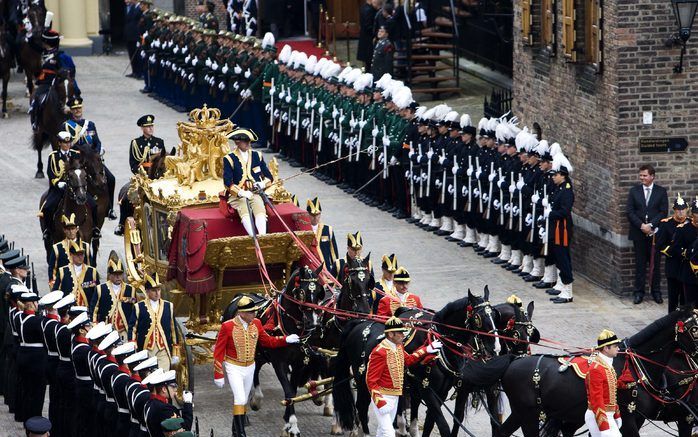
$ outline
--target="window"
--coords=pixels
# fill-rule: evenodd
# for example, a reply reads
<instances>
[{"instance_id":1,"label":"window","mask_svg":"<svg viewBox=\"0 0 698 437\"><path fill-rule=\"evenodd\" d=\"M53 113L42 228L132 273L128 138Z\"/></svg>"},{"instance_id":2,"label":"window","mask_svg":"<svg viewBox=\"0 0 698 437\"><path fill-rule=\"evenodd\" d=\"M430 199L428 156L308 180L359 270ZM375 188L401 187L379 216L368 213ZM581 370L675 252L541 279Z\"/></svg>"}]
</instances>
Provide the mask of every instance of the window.
<instances>
[{"instance_id":1,"label":"window","mask_svg":"<svg viewBox=\"0 0 698 437\"><path fill-rule=\"evenodd\" d=\"M600 71L602 59L602 38L601 21L602 11L601 0L585 0L585 39L584 43L585 49L585 62L593 66L596 71Z\"/></svg>"},{"instance_id":2,"label":"window","mask_svg":"<svg viewBox=\"0 0 698 437\"><path fill-rule=\"evenodd\" d=\"M541 9L541 46L549 52L550 56L555 56L555 2L552 0L542 0Z\"/></svg>"},{"instance_id":3,"label":"window","mask_svg":"<svg viewBox=\"0 0 698 437\"><path fill-rule=\"evenodd\" d=\"M533 37L531 29L532 25L531 4L531 0L522 0L522 21L521 25L522 31L522 39L524 44L529 46L533 45Z\"/></svg>"},{"instance_id":4,"label":"window","mask_svg":"<svg viewBox=\"0 0 698 437\"><path fill-rule=\"evenodd\" d=\"M562 0L562 46L564 57L576 63L576 56L575 43L576 39L575 22L576 15L575 6L575 0Z\"/></svg>"}]
</instances>

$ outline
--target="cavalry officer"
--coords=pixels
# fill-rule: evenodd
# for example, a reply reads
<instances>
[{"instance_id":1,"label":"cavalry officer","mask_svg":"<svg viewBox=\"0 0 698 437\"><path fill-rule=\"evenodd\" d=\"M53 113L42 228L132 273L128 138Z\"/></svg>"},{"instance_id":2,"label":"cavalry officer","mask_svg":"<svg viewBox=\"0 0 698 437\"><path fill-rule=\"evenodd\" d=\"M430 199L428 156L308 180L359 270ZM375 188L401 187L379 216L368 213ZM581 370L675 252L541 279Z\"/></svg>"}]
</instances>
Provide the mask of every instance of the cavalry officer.
<instances>
[{"instance_id":1,"label":"cavalry officer","mask_svg":"<svg viewBox=\"0 0 698 437\"><path fill-rule=\"evenodd\" d=\"M330 268L336 261L338 252L337 245L332 226L324 224L321 220L322 208L319 200L316 196L314 199L308 199L306 209L310 216L311 225L316 237L317 245L317 250L320 260L325 266Z\"/></svg>"},{"instance_id":2,"label":"cavalry officer","mask_svg":"<svg viewBox=\"0 0 698 437\"><path fill-rule=\"evenodd\" d=\"M230 135L237 147L229 154L223 158L223 177L228 196L228 203L238 212L243 226L250 236L255 235L250 216L250 209L254 217L257 235L265 235L267 231L267 222L265 206L262 197L253 191L266 189L273 182L273 177L266 164L261 153L250 149L250 143L258 140L257 136L253 131L246 129L236 129Z\"/></svg>"},{"instance_id":3,"label":"cavalry officer","mask_svg":"<svg viewBox=\"0 0 698 437\"><path fill-rule=\"evenodd\" d=\"M665 267L665 272L667 281L668 303L668 312L670 313L677 309L679 305L685 305L683 290L679 277L681 264L681 257L672 257L669 252L677 227L685 222L687 218L688 205L679 193L673 205L673 216L661 219L656 233L654 236L654 244L657 250L666 256Z\"/></svg>"},{"instance_id":4,"label":"cavalry officer","mask_svg":"<svg viewBox=\"0 0 698 437\"><path fill-rule=\"evenodd\" d=\"M49 184L49 188L44 203L40 209L39 216L43 219L44 227L44 240L49 239L52 231L53 220L56 208L63 197L66 186L67 169L72 161L80 159L80 152L76 150L71 149L72 146L70 133L62 131L57 134L58 149L49 153L47 168L47 173ZM89 207L95 208L93 198ZM88 201L92 196L88 196Z\"/></svg>"},{"instance_id":5,"label":"cavalry officer","mask_svg":"<svg viewBox=\"0 0 698 437\"><path fill-rule=\"evenodd\" d=\"M371 396L371 405L377 419L376 437L395 437L393 423L397 410L399 398L402 394L405 366L409 367L419 362L429 354L434 354L441 348L441 344L437 339L429 345L421 347L411 354L406 353L403 346L405 331L402 321L396 317L391 317L385 323L385 338L370 352L366 373L366 384Z\"/></svg>"},{"instance_id":6,"label":"cavalry officer","mask_svg":"<svg viewBox=\"0 0 698 437\"><path fill-rule=\"evenodd\" d=\"M377 314L386 318L393 316L396 310L401 307L418 308L423 308L420 298L412 293L409 292L410 274L404 267L399 267L392 277L395 285L395 295L387 294L379 301Z\"/></svg>"},{"instance_id":7,"label":"cavalry officer","mask_svg":"<svg viewBox=\"0 0 698 437\"><path fill-rule=\"evenodd\" d=\"M15 420L21 422L31 417L41 415L45 396L46 382L45 376L47 356L43 341L43 333L41 325L41 317L36 315L39 296L25 288L25 290L20 296L20 301L24 306L24 310L19 316L19 347L17 351L17 404L15 410Z\"/></svg>"},{"instance_id":8,"label":"cavalry officer","mask_svg":"<svg viewBox=\"0 0 698 437\"><path fill-rule=\"evenodd\" d=\"M54 282L59 269L69 264L70 262L69 248L71 243L79 240L77 236L79 228L77 227L75 214L71 212L70 217L63 215L61 220L63 225L65 239L53 245L49 255L48 262L49 286L53 287ZM85 241L80 241L85 253L85 258L89 264L90 256L90 245Z\"/></svg>"},{"instance_id":9,"label":"cavalry officer","mask_svg":"<svg viewBox=\"0 0 698 437\"><path fill-rule=\"evenodd\" d=\"M90 349L86 336L92 327L90 319L86 312L81 312L73 318L66 328L73 334L70 358L74 372L75 383L74 398L75 403L69 406L69 410L71 415L71 427L69 435L77 437L87 437L92 435L90 427L91 416L94 412L94 406L92 402L92 384L90 374L88 356Z\"/></svg>"},{"instance_id":10,"label":"cavalry officer","mask_svg":"<svg viewBox=\"0 0 698 437\"><path fill-rule=\"evenodd\" d=\"M64 297L62 291L58 290L49 293L40 298L38 302L40 308L44 309L44 315L41 319L42 336L44 347L47 352L47 360L45 368L45 378L49 388L49 407L48 416L54 424L58 422L57 408L58 404L57 394L56 371L59 361L59 357L56 340L56 331L60 323L60 317L54 305Z\"/></svg>"},{"instance_id":11,"label":"cavalry officer","mask_svg":"<svg viewBox=\"0 0 698 437\"><path fill-rule=\"evenodd\" d=\"M30 105L31 122L33 130L37 130L37 123L41 118L41 111L47 95L61 67L59 52L60 36L55 30L47 29L41 34L41 41L43 45L43 52L41 58L42 64L40 73L36 79L36 85Z\"/></svg>"},{"instance_id":12,"label":"cavalry officer","mask_svg":"<svg viewBox=\"0 0 698 437\"><path fill-rule=\"evenodd\" d=\"M147 170L150 165L151 158L161 153L164 149L164 140L154 136L154 115L148 114L140 117L137 121L137 125L141 128L142 132L141 136L132 140L129 152L129 164L133 174L137 174L141 166Z\"/></svg>"},{"instance_id":13,"label":"cavalry officer","mask_svg":"<svg viewBox=\"0 0 698 437\"><path fill-rule=\"evenodd\" d=\"M233 319L223 322L217 337L214 353L214 382L219 388L223 388L226 374L234 396L232 432L233 437L245 437L245 407L252 384L255 368L255 353L258 341L263 348L277 348L300 341L298 335L294 334L284 337L272 337L263 328L260 320L255 317L255 312L258 308L250 297L244 296L239 298L236 315Z\"/></svg>"},{"instance_id":14,"label":"cavalry officer","mask_svg":"<svg viewBox=\"0 0 698 437\"><path fill-rule=\"evenodd\" d=\"M141 128L142 132L141 136L132 140L129 152L129 164L133 174L137 174L142 166L146 171L150 168L152 158L161 154L164 150L164 140L154 136L154 117L151 113L140 117L137 121L137 125ZM133 206L128 199L127 190L120 193L118 201L120 209L119 222L114 232L118 236L123 235L125 221L128 217L133 215Z\"/></svg>"},{"instance_id":15,"label":"cavalry officer","mask_svg":"<svg viewBox=\"0 0 698 437\"><path fill-rule=\"evenodd\" d=\"M147 429L151 437L164 437L161 425L162 421L169 418L182 417L184 420L183 428L190 430L193 422L193 414L192 405L193 397L192 393L188 391L184 391L183 396L183 403L181 411L172 404L177 392L176 373L173 369L164 373L160 368L158 371L148 376L144 381L150 389L150 399L145 406L144 413Z\"/></svg>"},{"instance_id":16,"label":"cavalry officer","mask_svg":"<svg viewBox=\"0 0 698 437\"><path fill-rule=\"evenodd\" d=\"M132 286L124 282L123 277L124 270L121 260L114 261L111 258L108 263L107 274L108 281L99 285L93 297L93 301L90 306L92 313L92 318L96 323L101 321L112 324L114 328L120 335L123 341L128 340L128 322L133 312L137 299L136 293Z\"/></svg>"},{"instance_id":17,"label":"cavalry officer","mask_svg":"<svg viewBox=\"0 0 698 437\"><path fill-rule=\"evenodd\" d=\"M55 372L55 390L53 396L49 390L49 411L55 401L56 407L53 433L54 437L66 437L71 436L71 421L72 409L75 402L75 379L73 367L71 360L71 340L72 334L68 327L72 317L77 316L81 312L71 312L70 307L75 301L73 294L69 294L53 305L59 315L59 323L56 327L55 336L58 355L58 362Z\"/></svg>"},{"instance_id":18,"label":"cavalry officer","mask_svg":"<svg viewBox=\"0 0 698 437\"><path fill-rule=\"evenodd\" d=\"M156 273L152 276L146 274L145 281L146 299L136 304L129 320L129 338L137 343L139 350L148 350L151 357L156 356L160 368L169 370L173 356L178 357L178 351L179 335L175 327L175 318L173 304L166 300L161 299L161 286L159 277Z\"/></svg>"},{"instance_id":19,"label":"cavalry officer","mask_svg":"<svg viewBox=\"0 0 698 437\"><path fill-rule=\"evenodd\" d=\"M698 278L691 268L691 251L698 237L698 198L692 202L690 219L683 223L677 226L671 246L668 252L672 258L680 259L679 279L682 285L684 294L685 302L695 308L698 304Z\"/></svg>"},{"instance_id":20,"label":"cavalry officer","mask_svg":"<svg viewBox=\"0 0 698 437\"><path fill-rule=\"evenodd\" d=\"M585 414L585 422L592 437L620 437L621 417L619 409L616 403L617 377L613 365L613 359L618 355L620 339L610 330L603 330L597 340L597 352L586 376L585 381L588 403L588 408Z\"/></svg>"},{"instance_id":21,"label":"cavalry officer","mask_svg":"<svg viewBox=\"0 0 698 437\"><path fill-rule=\"evenodd\" d=\"M553 157L553 169L554 173L552 177L555 187L542 216L547 222L547 233L546 237L559 273L560 289L549 293L554 295L550 300L554 303L569 303L573 301L572 283L573 279L571 259L569 247L572 235L572 209L574 202L574 196L569 176L572 171L572 167L566 157L560 152Z\"/></svg>"},{"instance_id":22,"label":"cavalry officer","mask_svg":"<svg viewBox=\"0 0 698 437\"><path fill-rule=\"evenodd\" d=\"M383 255L381 262L382 274L380 280L376 283L375 287L371 292L371 307L374 314L378 312L379 304L380 300L385 296L396 296L397 291L395 290L394 279L394 275L398 268L398 262L395 254L388 255Z\"/></svg>"},{"instance_id":23,"label":"cavalry officer","mask_svg":"<svg viewBox=\"0 0 698 437\"><path fill-rule=\"evenodd\" d=\"M345 275L344 269L350 259L361 258L363 246L363 242L360 230L359 232L347 234L347 249L345 257L335 260L331 272L336 279L342 284L346 276ZM369 270L372 270L371 264L369 260Z\"/></svg>"},{"instance_id":24,"label":"cavalry officer","mask_svg":"<svg viewBox=\"0 0 698 437\"><path fill-rule=\"evenodd\" d=\"M71 259L69 264L60 268L53 286L53 290L61 290L66 295L72 293L75 297L77 306L88 306L93 299L95 293L96 287L99 283L99 275L97 271L94 267L85 264L85 251L82 243L80 240L71 242L69 249L69 253Z\"/></svg>"},{"instance_id":25,"label":"cavalry officer","mask_svg":"<svg viewBox=\"0 0 698 437\"><path fill-rule=\"evenodd\" d=\"M71 141L73 146L89 145L93 151L102 156L104 153L94 122L83 118L83 99L79 96L74 96L69 101L70 115L68 121L65 122L65 130L71 134ZM112 220L117 218L113 209L113 205L115 186L115 177L104 163L103 165L104 170L107 181L107 187L109 196L108 211L108 218Z\"/></svg>"}]
</instances>

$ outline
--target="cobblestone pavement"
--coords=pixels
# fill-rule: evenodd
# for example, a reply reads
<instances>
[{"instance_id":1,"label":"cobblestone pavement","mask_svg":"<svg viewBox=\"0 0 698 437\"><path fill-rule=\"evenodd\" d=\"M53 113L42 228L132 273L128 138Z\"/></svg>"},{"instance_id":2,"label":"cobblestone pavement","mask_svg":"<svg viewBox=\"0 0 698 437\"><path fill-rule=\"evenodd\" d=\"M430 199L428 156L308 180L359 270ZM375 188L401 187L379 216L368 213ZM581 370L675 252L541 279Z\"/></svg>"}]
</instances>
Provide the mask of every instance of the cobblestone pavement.
<instances>
[{"instance_id":1,"label":"cobblestone pavement","mask_svg":"<svg viewBox=\"0 0 698 437\"><path fill-rule=\"evenodd\" d=\"M448 302L464 295L468 289L480 294L484 286L489 285L492 302L500 303L513 292L526 302L536 300L534 320L542 335L575 346L592 346L598 332L605 327L613 328L620 335L630 335L665 312L665 308L650 302L635 306L627 299L620 299L598 288L583 278L575 278L575 304L560 306L549 303L545 295L489 262L458 246L376 209L370 208L336 188L324 184L309 176L302 176L287 182L287 188L297 194L303 204L306 198L319 196L322 202L325 222L333 225L342 251L347 232L361 230L375 264L382 254L396 252L401 264L407 267L414 278L412 288L429 308L439 308ZM96 123L100 137L106 149L106 162L117 178L117 190L129 178L128 149L131 138L140 135L136 120L141 114L152 113L156 116L156 135L163 137L168 148L177 144L175 123L186 117L138 92L143 83L122 77L127 60L123 56L77 58L78 75L85 102L85 116ZM36 217L40 195L47 187L47 180L34 180L35 156L29 149L30 129L21 80L14 74L9 92L13 107L10 119L0 121L0 130L4 159L0 160L0 179L2 183L2 207L0 211L0 231L31 255L36 269L42 294L46 292L47 275L38 221ZM229 390L218 390L212 383L212 366L199 366L195 372L196 383L195 408L204 436L213 427L216 436L229 434L232 395ZM250 436L277 436L283 426L280 388L268 365L262 372L265 403L261 411L251 413ZM297 407L301 431L307 436L329 435L330 419L322 417L322 409L306 402ZM113 249L123 253L122 241L111 233L116 222L106 222L98 260L100 269L104 274L107 254ZM466 426L479 436L488 435L485 412L474 412L467 418ZM20 429L8 414L6 407L0 405L0 435L21 435ZM297 172L282 162L280 169L282 178ZM649 426L642 435L664 435Z\"/></svg>"}]
</instances>

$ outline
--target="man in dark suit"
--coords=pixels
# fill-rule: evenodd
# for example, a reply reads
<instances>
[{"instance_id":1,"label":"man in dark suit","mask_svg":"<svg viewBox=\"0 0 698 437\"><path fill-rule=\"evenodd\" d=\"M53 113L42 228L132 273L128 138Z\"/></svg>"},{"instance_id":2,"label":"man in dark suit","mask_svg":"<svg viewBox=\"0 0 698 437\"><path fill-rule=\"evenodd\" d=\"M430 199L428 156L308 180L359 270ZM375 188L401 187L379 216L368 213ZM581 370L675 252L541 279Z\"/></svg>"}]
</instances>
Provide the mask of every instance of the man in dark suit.
<instances>
[{"instance_id":1,"label":"man in dark suit","mask_svg":"<svg viewBox=\"0 0 698 437\"><path fill-rule=\"evenodd\" d=\"M140 56L135 55L137 48L137 41L140 39L139 26L142 16L142 12L136 0L125 0L125 4L126 10L125 14L124 37L127 47L128 54L131 64L132 72L128 77L140 78L142 75L140 60L141 60Z\"/></svg>"},{"instance_id":2,"label":"man in dark suit","mask_svg":"<svg viewBox=\"0 0 698 437\"><path fill-rule=\"evenodd\" d=\"M641 303L644 297L647 263L651 265L650 289L655 302L662 304L660 285L659 251L653 249L653 237L661 220L668 215L668 199L666 189L654 183L655 175L655 169L649 164L640 166L639 173L640 183L630 189L627 202L626 213L630 224L629 239L633 242L635 259L634 305Z\"/></svg>"}]
</instances>

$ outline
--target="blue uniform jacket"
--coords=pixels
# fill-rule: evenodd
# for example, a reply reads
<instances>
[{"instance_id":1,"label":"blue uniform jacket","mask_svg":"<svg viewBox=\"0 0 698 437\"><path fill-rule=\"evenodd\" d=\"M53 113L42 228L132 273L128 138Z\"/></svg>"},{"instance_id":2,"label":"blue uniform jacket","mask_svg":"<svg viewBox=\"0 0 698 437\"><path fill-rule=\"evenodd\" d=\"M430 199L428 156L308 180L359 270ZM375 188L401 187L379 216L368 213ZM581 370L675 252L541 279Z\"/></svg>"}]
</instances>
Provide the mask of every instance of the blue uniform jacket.
<instances>
[{"instance_id":1,"label":"blue uniform jacket","mask_svg":"<svg viewBox=\"0 0 698 437\"><path fill-rule=\"evenodd\" d=\"M273 176L266 165L260 152L248 150L249 156L245 166L243 165L240 156L242 152L238 149L235 150L223 158L223 177L225 185L233 195L237 195L237 192L241 189L249 189L252 187L245 187L246 182L252 183L256 182L260 182L264 179L273 180Z\"/></svg>"},{"instance_id":2,"label":"blue uniform jacket","mask_svg":"<svg viewBox=\"0 0 698 437\"><path fill-rule=\"evenodd\" d=\"M164 336L166 345L170 353L172 352L172 346L180 341L174 323L175 323L173 307L171 302L160 299L158 307L158 314L151 314L148 306L147 299L136 304L129 321L129 338L136 341L139 350L143 350L155 333L155 329L160 329L160 335Z\"/></svg>"},{"instance_id":3,"label":"blue uniform jacket","mask_svg":"<svg viewBox=\"0 0 698 437\"><path fill-rule=\"evenodd\" d=\"M99 275L96 269L84 263L81 278L75 278L72 263L58 269L58 274L54 283L52 290L61 290L65 296L71 293L75 294L76 305L81 305L88 306L92 301L96 288L99 283Z\"/></svg>"}]
</instances>

